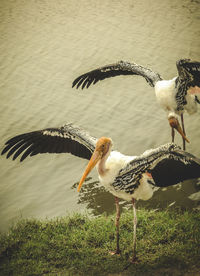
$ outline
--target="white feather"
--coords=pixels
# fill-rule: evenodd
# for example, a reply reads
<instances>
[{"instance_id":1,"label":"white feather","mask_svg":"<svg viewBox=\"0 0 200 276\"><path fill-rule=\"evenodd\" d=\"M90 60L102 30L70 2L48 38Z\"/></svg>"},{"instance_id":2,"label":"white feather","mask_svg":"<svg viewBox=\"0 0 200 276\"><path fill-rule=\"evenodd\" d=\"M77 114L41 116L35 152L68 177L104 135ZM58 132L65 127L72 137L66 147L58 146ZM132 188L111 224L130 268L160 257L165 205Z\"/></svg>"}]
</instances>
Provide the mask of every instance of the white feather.
<instances>
[{"instance_id":1,"label":"white feather","mask_svg":"<svg viewBox=\"0 0 200 276\"><path fill-rule=\"evenodd\" d=\"M139 200L137 199L147 200L152 197L153 193L152 185L148 183L148 178L147 174L143 174L142 178L140 179L140 183L138 187L134 192L133 194L129 194L125 192L121 191L116 191L112 185L116 176L118 175L119 171L123 168L131 161L137 157L133 156L128 156L124 155L119 152L115 151L112 151L106 162L106 166L107 172L103 175L99 176L100 183L111 193L115 196L123 199L129 201L133 198ZM97 164L97 168L98 170L98 166Z\"/></svg>"},{"instance_id":2,"label":"white feather","mask_svg":"<svg viewBox=\"0 0 200 276\"><path fill-rule=\"evenodd\" d=\"M165 111L170 112L168 111L173 111L175 110L177 105L175 99L175 81L176 77L171 80L164 80L156 82L155 87L155 92L157 100L160 105Z\"/></svg>"}]
</instances>

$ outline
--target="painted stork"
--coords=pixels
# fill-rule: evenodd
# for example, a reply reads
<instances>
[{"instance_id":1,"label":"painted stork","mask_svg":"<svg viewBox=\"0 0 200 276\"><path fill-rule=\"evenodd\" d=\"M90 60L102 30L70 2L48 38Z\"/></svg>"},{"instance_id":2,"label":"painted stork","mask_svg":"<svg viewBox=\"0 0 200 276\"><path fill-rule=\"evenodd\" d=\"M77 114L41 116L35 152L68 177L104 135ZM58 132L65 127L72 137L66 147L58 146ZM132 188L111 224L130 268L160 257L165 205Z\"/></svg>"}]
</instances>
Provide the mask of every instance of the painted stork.
<instances>
[{"instance_id":1,"label":"painted stork","mask_svg":"<svg viewBox=\"0 0 200 276\"><path fill-rule=\"evenodd\" d=\"M2 154L7 153L7 158L12 156L14 161L21 154L21 162L28 156L33 156L40 153L69 153L82 158L88 159L89 162L83 174L78 186L78 192L83 182L92 169L96 166L100 182L106 189L114 195L116 206L116 250L114 254L120 254L119 241L119 221L120 217L119 198L132 202L134 215L133 246L133 256L132 261L136 261L136 227L137 221L135 204L135 200L147 200L153 196L153 187L163 187L170 186L185 180L200 177L200 159L182 150L173 143L166 144L154 149L147 150L139 156L128 156L112 149L113 142L110 138L104 137L97 139L84 130L72 124L67 124L59 128L48 128L19 135L12 138L6 142Z\"/></svg>"},{"instance_id":2,"label":"painted stork","mask_svg":"<svg viewBox=\"0 0 200 276\"><path fill-rule=\"evenodd\" d=\"M73 81L72 87L81 88L88 88L91 84L95 84L99 81L104 80L104 79L121 75L138 75L144 77L150 86L154 87L157 100L160 105L167 113L168 119L171 129L172 142L174 142L175 133L174 128L181 134L183 141L183 148L185 151L185 141L189 142L186 136L185 132L183 116L184 110L191 114L195 113L197 110L197 104L200 104L200 62L192 61L188 59L180 59L176 64L178 72L178 76L170 80L163 80L159 74L149 69L135 63L131 63L123 61L101 67L86 73L80 76ZM181 116L182 129L179 123L178 116Z\"/></svg>"}]
</instances>

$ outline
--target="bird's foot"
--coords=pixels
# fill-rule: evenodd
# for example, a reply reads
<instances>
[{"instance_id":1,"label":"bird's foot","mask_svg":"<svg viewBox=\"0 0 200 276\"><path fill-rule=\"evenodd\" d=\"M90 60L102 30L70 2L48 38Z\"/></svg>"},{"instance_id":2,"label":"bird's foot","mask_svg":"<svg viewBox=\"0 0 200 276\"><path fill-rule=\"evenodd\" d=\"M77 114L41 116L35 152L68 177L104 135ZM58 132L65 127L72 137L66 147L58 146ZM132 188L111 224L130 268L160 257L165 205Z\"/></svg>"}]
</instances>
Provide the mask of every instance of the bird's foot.
<instances>
[{"instance_id":1,"label":"bird's foot","mask_svg":"<svg viewBox=\"0 0 200 276\"><path fill-rule=\"evenodd\" d=\"M135 264L139 263L139 259L135 256L137 255L133 255L133 257L128 260L128 263L127 266L123 269L126 270L133 264Z\"/></svg>"},{"instance_id":2,"label":"bird's foot","mask_svg":"<svg viewBox=\"0 0 200 276\"><path fill-rule=\"evenodd\" d=\"M109 254L112 255L116 255L120 256L121 252L122 251L118 249L118 250L113 251L109 251Z\"/></svg>"},{"instance_id":3,"label":"bird's foot","mask_svg":"<svg viewBox=\"0 0 200 276\"><path fill-rule=\"evenodd\" d=\"M134 264L139 263L139 261L138 257L135 256L137 255L133 255L133 256L130 260L131 263Z\"/></svg>"}]
</instances>

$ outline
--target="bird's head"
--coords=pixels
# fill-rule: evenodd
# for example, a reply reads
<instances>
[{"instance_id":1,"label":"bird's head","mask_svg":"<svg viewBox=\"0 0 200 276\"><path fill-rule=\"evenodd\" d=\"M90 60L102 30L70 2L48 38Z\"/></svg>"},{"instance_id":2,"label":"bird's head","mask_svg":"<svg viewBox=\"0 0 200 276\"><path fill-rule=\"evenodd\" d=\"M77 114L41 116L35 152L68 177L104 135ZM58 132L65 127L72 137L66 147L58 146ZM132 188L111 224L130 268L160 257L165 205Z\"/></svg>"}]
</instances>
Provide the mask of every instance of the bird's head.
<instances>
[{"instance_id":1,"label":"bird's head","mask_svg":"<svg viewBox=\"0 0 200 276\"><path fill-rule=\"evenodd\" d=\"M171 127L177 130L184 140L189 143L189 142L188 138L185 135L181 127L177 116L175 115L177 114L171 113L170 113L168 117L168 120Z\"/></svg>"},{"instance_id":2,"label":"bird's head","mask_svg":"<svg viewBox=\"0 0 200 276\"><path fill-rule=\"evenodd\" d=\"M104 157L108 157L109 154L112 146L112 141L110 138L104 137L102 137L97 141L95 149L87 166L85 170L79 183L77 191L78 190L79 192L84 181L87 176L99 161L103 159Z\"/></svg>"}]
</instances>

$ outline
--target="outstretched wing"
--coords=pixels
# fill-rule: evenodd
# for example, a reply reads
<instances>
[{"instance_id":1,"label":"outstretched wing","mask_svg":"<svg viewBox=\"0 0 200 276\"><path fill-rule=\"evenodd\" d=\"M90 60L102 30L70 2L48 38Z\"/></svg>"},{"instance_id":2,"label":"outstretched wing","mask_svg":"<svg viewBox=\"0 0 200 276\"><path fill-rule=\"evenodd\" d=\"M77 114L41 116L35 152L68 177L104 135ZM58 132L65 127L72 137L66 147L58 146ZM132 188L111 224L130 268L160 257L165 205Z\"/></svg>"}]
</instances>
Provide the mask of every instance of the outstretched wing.
<instances>
[{"instance_id":1,"label":"outstretched wing","mask_svg":"<svg viewBox=\"0 0 200 276\"><path fill-rule=\"evenodd\" d=\"M93 137L88 133L82 129L71 124L67 124L59 128L49 128L19 135L12 138L5 143L5 146L1 154L7 153L7 158L13 156L14 161L20 154L21 156L20 162L22 161L28 156L32 156L41 153L70 153L81 158L90 159L93 151L94 151L97 139Z\"/></svg>"},{"instance_id":2,"label":"outstretched wing","mask_svg":"<svg viewBox=\"0 0 200 276\"><path fill-rule=\"evenodd\" d=\"M157 81L162 80L161 76L157 73L154 72L150 69L144 67L135 63L131 63L123 61L119 61L119 62L101 67L86 73L80 76L73 81L72 87L76 87L77 88L81 87L82 89L86 87L87 89L91 84L95 84L99 81L103 80L107 78L113 77L121 75L139 75L144 77L149 84L150 86L154 86Z\"/></svg>"},{"instance_id":3,"label":"outstretched wing","mask_svg":"<svg viewBox=\"0 0 200 276\"><path fill-rule=\"evenodd\" d=\"M154 185L158 187L165 187L173 185L185 180L200 177L200 160L194 156L182 150L177 146L172 143L170 144L166 144L155 149L144 152L141 156L137 157L133 160L124 168L120 172L115 181L114 186L120 189L120 185L123 186L123 183L126 183L125 191L131 194L138 185L143 173L147 172L151 173L154 181Z\"/></svg>"},{"instance_id":4,"label":"outstretched wing","mask_svg":"<svg viewBox=\"0 0 200 276\"><path fill-rule=\"evenodd\" d=\"M197 103L200 103L200 62L194 61L189 60L191 59L181 59L176 62L178 73L178 77L176 81L177 89L177 91L176 98L179 106L184 105L187 103L185 99L185 96L189 93L195 95L195 99Z\"/></svg>"},{"instance_id":5,"label":"outstretched wing","mask_svg":"<svg viewBox=\"0 0 200 276\"><path fill-rule=\"evenodd\" d=\"M180 149L173 149L175 150L171 150L152 164L150 171L154 180L156 186L160 187L164 187L173 185L179 183L183 181L200 177L200 159L199 159L191 154L184 151Z\"/></svg>"}]
</instances>

